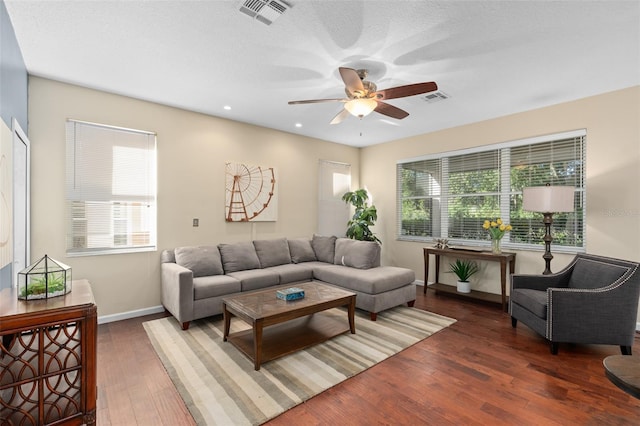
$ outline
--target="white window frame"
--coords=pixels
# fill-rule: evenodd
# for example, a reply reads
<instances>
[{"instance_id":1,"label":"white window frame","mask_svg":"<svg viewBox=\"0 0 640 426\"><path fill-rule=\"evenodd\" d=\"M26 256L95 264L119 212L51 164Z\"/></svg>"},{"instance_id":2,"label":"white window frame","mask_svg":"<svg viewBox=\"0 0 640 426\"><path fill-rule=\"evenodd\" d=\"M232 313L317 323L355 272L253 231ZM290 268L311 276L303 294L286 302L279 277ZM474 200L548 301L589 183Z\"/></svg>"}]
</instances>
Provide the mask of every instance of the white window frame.
<instances>
[{"instance_id":1,"label":"white window frame","mask_svg":"<svg viewBox=\"0 0 640 426\"><path fill-rule=\"evenodd\" d=\"M498 193L501 218L508 220L510 216L510 202L513 196L521 195L522 191L511 191L510 173L511 165L511 148L526 146L574 138L582 138L582 179L581 186L576 187L582 215L582 242L581 246L554 245L554 252L575 253L586 252L586 181L585 177L586 159L586 129L577 130L535 137L466 149L426 155L397 161L397 217L396 232L397 240L404 241L433 242L438 238L447 238L449 229L447 197L441 196L439 210L434 215L438 223L432 223L434 231L432 236L403 235L402 231L403 217L403 186L401 170L403 165L422 161L433 160L439 161L441 177L440 186L441 194L449 194L448 184L449 158L470 154L491 151L498 151L500 156L499 175L500 184ZM544 249L543 242L535 243L510 242L507 234L503 240L502 247L512 249L537 250ZM456 239L449 238L449 245L461 245L473 247L490 247L490 241L487 234L486 240L480 239ZM487 193L483 195L497 195Z\"/></svg>"},{"instance_id":2,"label":"white window frame","mask_svg":"<svg viewBox=\"0 0 640 426\"><path fill-rule=\"evenodd\" d=\"M67 140L66 191L66 256L82 256L155 251L157 247L157 148L156 134L151 132L70 119L66 123ZM101 148L107 155L100 157L90 152ZM142 163L135 163L138 156L142 159ZM130 155L121 155L127 149ZM91 219L92 211L95 221Z\"/></svg>"}]
</instances>

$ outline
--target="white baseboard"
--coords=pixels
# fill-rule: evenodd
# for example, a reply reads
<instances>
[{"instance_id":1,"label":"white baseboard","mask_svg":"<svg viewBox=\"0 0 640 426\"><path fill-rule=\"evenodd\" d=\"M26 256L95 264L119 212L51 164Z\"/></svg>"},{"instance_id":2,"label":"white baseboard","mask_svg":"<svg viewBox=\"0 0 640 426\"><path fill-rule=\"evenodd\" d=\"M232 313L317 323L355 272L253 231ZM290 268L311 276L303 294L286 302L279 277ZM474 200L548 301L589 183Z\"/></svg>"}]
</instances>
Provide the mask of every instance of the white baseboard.
<instances>
[{"instance_id":1,"label":"white baseboard","mask_svg":"<svg viewBox=\"0 0 640 426\"><path fill-rule=\"evenodd\" d=\"M164 311L164 307L160 305L158 306L152 307L131 311L121 313L102 316L98 316L98 324L102 324L134 318L151 314L160 313Z\"/></svg>"}]
</instances>

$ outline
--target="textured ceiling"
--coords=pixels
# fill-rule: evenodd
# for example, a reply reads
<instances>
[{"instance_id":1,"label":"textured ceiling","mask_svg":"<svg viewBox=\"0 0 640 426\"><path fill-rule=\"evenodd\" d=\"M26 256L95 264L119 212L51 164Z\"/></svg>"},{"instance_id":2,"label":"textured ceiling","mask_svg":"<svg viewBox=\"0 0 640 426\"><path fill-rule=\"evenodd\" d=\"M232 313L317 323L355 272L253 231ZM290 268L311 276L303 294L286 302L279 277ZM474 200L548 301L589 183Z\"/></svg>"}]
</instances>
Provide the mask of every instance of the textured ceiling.
<instances>
[{"instance_id":1,"label":"textured ceiling","mask_svg":"<svg viewBox=\"0 0 640 426\"><path fill-rule=\"evenodd\" d=\"M5 1L29 74L40 76L221 117L354 146L365 146L541 107L640 84L640 1L318 1L289 0L290 9L268 26L238 11L243 1L17 1ZM328 124L343 106L339 103L288 105L288 100L344 97L344 87L336 68L340 66L369 69L369 77L380 89L433 80L450 99L428 104L420 95L388 102L411 113L405 120L396 120L374 113L362 119L351 117L336 126Z\"/></svg>"}]
</instances>

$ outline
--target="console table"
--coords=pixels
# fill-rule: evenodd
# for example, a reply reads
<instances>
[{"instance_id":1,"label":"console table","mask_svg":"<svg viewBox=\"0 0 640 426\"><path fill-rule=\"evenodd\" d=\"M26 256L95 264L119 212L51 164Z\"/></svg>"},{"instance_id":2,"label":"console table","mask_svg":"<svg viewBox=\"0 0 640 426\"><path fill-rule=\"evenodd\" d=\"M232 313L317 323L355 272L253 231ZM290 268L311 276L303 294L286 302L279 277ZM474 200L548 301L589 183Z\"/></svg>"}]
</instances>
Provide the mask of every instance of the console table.
<instances>
[{"instance_id":1,"label":"console table","mask_svg":"<svg viewBox=\"0 0 640 426\"><path fill-rule=\"evenodd\" d=\"M509 266L509 273L513 274L515 270L516 253L504 252L499 254L495 254L490 251L482 251L458 249L446 248L430 248L424 247L424 279L425 281L423 291L426 294L429 270L429 254L435 255L435 282L430 287L435 289L436 293L441 292L450 294L454 293L461 296L492 302L501 303L503 310L507 310L506 288L507 276L507 263ZM459 293L451 286L439 283L440 263L440 255L456 258L479 260L494 261L500 263L501 285L501 297L490 293L475 291L468 293Z\"/></svg>"},{"instance_id":2,"label":"console table","mask_svg":"<svg viewBox=\"0 0 640 426\"><path fill-rule=\"evenodd\" d=\"M95 424L97 391L96 380L97 310L88 280L72 281L72 291L66 295L47 299L23 301L17 299L16 288L0 290L0 424L19 425L68 425Z\"/></svg>"}]
</instances>

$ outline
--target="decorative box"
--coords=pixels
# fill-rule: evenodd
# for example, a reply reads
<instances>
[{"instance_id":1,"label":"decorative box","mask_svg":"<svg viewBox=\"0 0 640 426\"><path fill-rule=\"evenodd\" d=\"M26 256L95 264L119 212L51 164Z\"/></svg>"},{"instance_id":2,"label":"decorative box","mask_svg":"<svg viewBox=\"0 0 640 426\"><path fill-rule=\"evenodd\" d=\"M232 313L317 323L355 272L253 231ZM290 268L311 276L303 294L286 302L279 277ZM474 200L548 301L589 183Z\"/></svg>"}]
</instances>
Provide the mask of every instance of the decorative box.
<instances>
[{"instance_id":1,"label":"decorative box","mask_svg":"<svg viewBox=\"0 0 640 426\"><path fill-rule=\"evenodd\" d=\"M305 295L304 290L300 288L293 287L276 291L276 297L279 299L288 301L300 299L304 298Z\"/></svg>"},{"instance_id":2,"label":"decorative box","mask_svg":"<svg viewBox=\"0 0 640 426\"><path fill-rule=\"evenodd\" d=\"M18 299L26 300L41 299L65 295L71 291L71 268L68 266L45 255L39 260L18 273Z\"/></svg>"}]
</instances>

